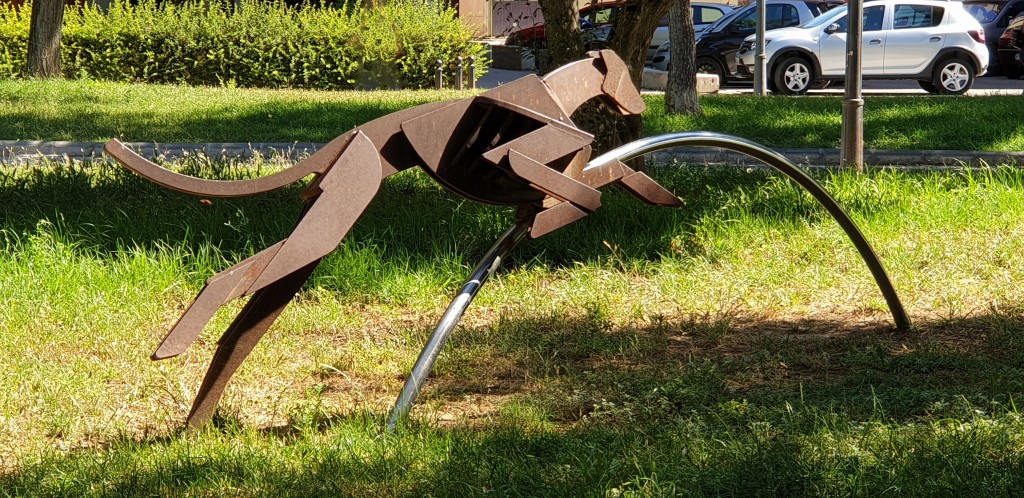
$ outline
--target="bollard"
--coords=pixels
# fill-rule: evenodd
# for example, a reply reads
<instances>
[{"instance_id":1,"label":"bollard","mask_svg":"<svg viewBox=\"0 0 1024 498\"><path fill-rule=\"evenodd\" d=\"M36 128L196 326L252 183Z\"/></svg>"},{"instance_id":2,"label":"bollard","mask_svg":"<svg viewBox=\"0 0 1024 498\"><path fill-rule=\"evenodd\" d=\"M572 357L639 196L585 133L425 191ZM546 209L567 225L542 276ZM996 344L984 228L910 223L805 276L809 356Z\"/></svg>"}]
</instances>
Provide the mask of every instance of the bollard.
<instances>
[{"instance_id":1,"label":"bollard","mask_svg":"<svg viewBox=\"0 0 1024 498\"><path fill-rule=\"evenodd\" d=\"M469 56L469 81L470 89L476 89L477 78L476 69L476 60L474 56Z\"/></svg>"},{"instance_id":2,"label":"bollard","mask_svg":"<svg viewBox=\"0 0 1024 498\"><path fill-rule=\"evenodd\" d=\"M456 68L455 81L455 90L463 90L464 86L464 74L463 57L459 55L456 59L456 63L455 70Z\"/></svg>"},{"instance_id":3,"label":"bollard","mask_svg":"<svg viewBox=\"0 0 1024 498\"><path fill-rule=\"evenodd\" d=\"M443 88L443 59L438 59L436 63L435 83L435 87L439 90Z\"/></svg>"}]
</instances>

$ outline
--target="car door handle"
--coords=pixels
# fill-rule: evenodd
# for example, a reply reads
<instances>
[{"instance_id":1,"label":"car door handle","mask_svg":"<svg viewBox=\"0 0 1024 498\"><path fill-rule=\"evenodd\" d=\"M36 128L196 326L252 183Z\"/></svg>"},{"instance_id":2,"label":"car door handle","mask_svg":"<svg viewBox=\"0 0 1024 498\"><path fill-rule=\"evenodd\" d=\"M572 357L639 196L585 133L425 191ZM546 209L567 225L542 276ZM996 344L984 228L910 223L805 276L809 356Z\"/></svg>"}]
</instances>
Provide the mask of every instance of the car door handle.
<instances>
[{"instance_id":1,"label":"car door handle","mask_svg":"<svg viewBox=\"0 0 1024 498\"><path fill-rule=\"evenodd\" d=\"M877 45L881 44L881 40L879 39L871 39L873 40L869 40L869 44L872 45Z\"/></svg>"},{"instance_id":2,"label":"car door handle","mask_svg":"<svg viewBox=\"0 0 1024 498\"><path fill-rule=\"evenodd\" d=\"M929 42L937 42L941 41L942 38L939 36L934 36L930 38L929 37Z\"/></svg>"}]
</instances>

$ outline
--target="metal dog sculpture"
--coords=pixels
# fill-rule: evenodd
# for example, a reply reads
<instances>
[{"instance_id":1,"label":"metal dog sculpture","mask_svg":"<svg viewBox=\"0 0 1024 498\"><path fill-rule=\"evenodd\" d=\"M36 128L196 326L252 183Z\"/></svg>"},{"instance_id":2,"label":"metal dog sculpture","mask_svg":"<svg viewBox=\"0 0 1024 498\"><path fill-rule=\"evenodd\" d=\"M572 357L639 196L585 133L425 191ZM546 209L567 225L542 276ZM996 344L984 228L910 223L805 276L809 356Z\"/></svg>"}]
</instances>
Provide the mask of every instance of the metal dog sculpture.
<instances>
[{"instance_id":1,"label":"metal dog sculpture","mask_svg":"<svg viewBox=\"0 0 1024 498\"><path fill-rule=\"evenodd\" d=\"M239 181L214 181L173 173L139 156L114 139L106 144L106 152L141 176L166 187L191 194L213 197L247 196L283 187L310 175L316 175L301 197L307 202L297 226L287 238L209 279L204 287L152 355L156 361L182 354L223 304L245 295L253 295L220 339L218 347L187 420L193 428L209 422L230 378L324 257L336 248L376 194L383 179L401 170L421 166L442 185L467 198L490 204L518 206L518 218L529 222L529 237L537 237L577 220L600 207L600 187L615 182L652 205L681 206L679 199L645 175L616 160L600 168L587 168L593 136L577 128L569 118L581 104L596 97L626 115L640 114L645 107L622 59L608 50L588 54L590 58L565 65L541 79L531 75L471 98L422 105L379 118L341 136L292 168L261 178Z\"/></svg>"}]
</instances>

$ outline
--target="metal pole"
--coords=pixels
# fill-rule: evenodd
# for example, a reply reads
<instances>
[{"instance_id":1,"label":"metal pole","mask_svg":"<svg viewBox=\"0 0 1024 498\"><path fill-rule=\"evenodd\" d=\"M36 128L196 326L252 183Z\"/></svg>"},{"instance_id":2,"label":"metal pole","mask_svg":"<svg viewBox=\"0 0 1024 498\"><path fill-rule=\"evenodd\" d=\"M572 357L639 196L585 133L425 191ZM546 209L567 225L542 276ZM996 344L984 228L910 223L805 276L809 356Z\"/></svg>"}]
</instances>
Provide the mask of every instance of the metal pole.
<instances>
[{"instance_id":1,"label":"metal pole","mask_svg":"<svg viewBox=\"0 0 1024 498\"><path fill-rule=\"evenodd\" d=\"M457 90L462 90L464 87L464 72L463 57L459 55L456 59L456 65L455 88Z\"/></svg>"},{"instance_id":2,"label":"metal pole","mask_svg":"<svg viewBox=\"0 0 1024 498\"><path fill-rule=\"evenodd\" d=\"M757 1L756 7L757 11L755 50L754 81L754 94L760 96L767 96L767 90L766 80L767 65L765 47L766 4L766 0Z\"/></svg>"},{"instance_id":3,"label":"metal pole","mask_svg":"<svg viewBox=\"0 0 1024 498\"><path fill-rule=\"evenodd\" d=\"M443 88L443 60L441 59L436 60L435 87L439 90Z\"/></svg>"},{"instance_id":4,"label":"metal pole","mask_svg":"<svg viewBox=\"0 0 1024 498\"><path fill-rule=\"evenodd\" d=\"M481 287L500 265L503 259L528 233L529 224L526 220L518 222L504 233L480 261L457 295L451 302L419 356L391 412L387 426L388 431L393 431L397 426L399 419L405 419L421 388L452 331Z\"/></svg>"},{"instance_id":5,"label":"metal pole","mask_svg":"<svg viewBox=\"0 0 1024 498\"><path fill-rule=\"evenodd\" d=\"M469 81L470 89L476 89L477 80L476 65L476 60L474 56L469 56L469 73L470 79Z\"/></svg>"},{"instance_id":6,"label":"metal pole","mask_svg":"<svg viewBox=\"0 0 1024 498\"><path fill-rule=\"evenodd\" d=\"M863 0L850 0L848 4L848 34L846 48L846 61L845 92L842 110L842 145L840 161L841 166L855 167L858 172L863 172L863 109L864 101L862 97L862 57L863 23Z\"/></svg>"}]
</instances>

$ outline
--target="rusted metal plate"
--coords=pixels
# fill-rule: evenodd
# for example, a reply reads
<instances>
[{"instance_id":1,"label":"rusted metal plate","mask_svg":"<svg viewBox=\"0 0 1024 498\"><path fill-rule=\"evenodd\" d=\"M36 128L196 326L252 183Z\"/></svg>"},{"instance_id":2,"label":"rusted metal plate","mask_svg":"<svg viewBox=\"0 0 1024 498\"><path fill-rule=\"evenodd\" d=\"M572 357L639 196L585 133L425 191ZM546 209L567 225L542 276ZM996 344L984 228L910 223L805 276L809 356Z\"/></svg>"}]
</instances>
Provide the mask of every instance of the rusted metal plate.
<instances>
[{"instance_id":1,"label":"rusted metal plate","mask_svg":"<svg viewBox=\"0 0 1024 498\"><path fill-rule=\"evenodd\" d=\"M263 178L240 181L217 181L186 176L164 169L136 154L114 139L105 146L108 153L134 172L168 188L201 196L228 197L252 195L276 189L315 174L314 179L301 197L307 204L293 232L285 239L212 277L154 352L154 360L183 354L222 305L245 295L253 296L223 335L187 421L193 428L209 422L231 377L315 269L320 260L338 246L379 190L382 179L396 172L420 166L449 189L468 198L487 203L518 206L518 223L533 239L570 223L601 207L598 187L618 182L648 202L674 206L678 199L645 175L618 163L587 170L593 137L572 124L571 115L583 102L598 97L627 115L644 111L643 99L629 78L625 63L611 51L590 52L588 59L571 63L541 79L533 75L467 99L426 104L384 116L344 134L292 168Z\"/></svg>"}]
</instances>

